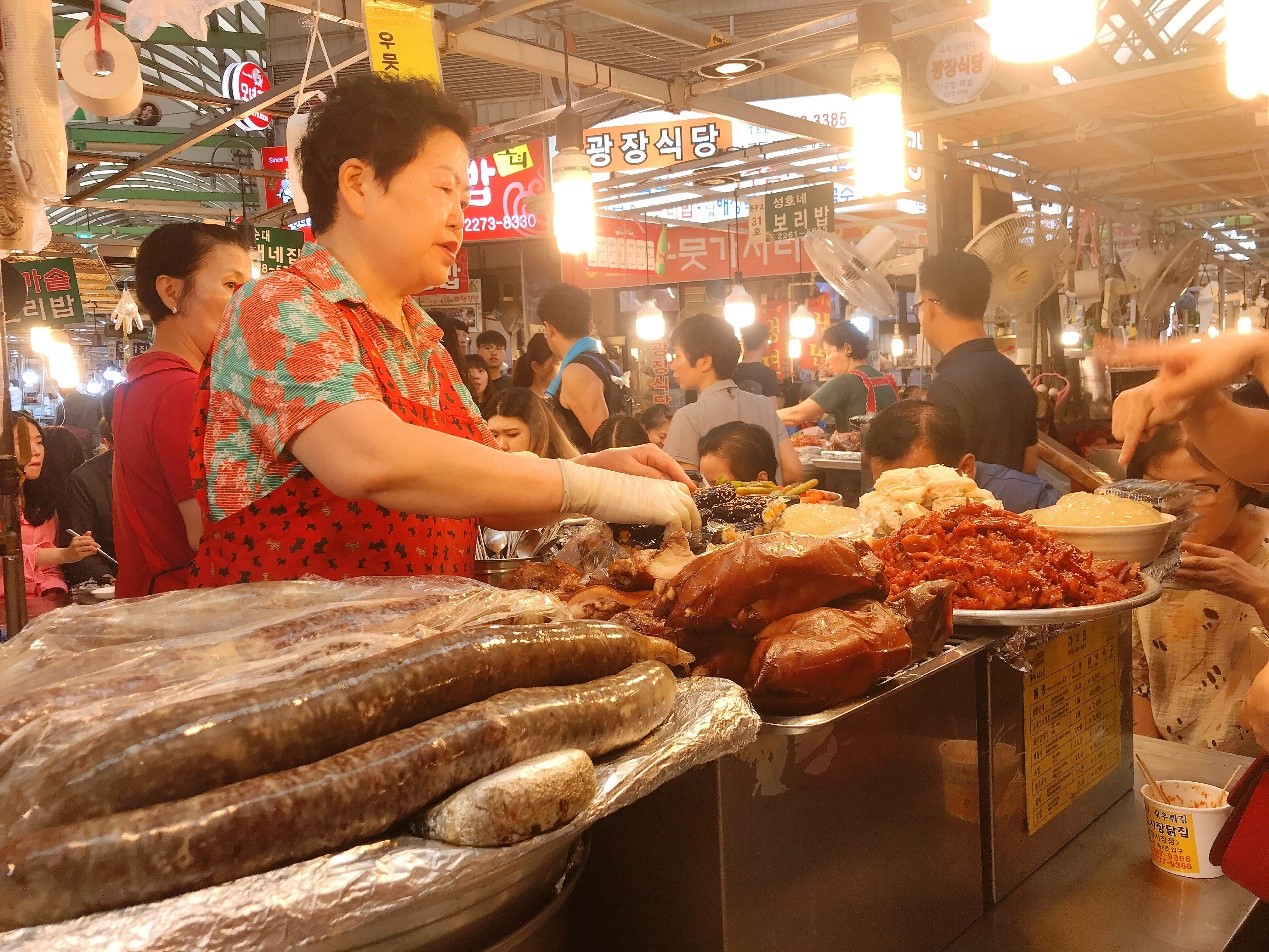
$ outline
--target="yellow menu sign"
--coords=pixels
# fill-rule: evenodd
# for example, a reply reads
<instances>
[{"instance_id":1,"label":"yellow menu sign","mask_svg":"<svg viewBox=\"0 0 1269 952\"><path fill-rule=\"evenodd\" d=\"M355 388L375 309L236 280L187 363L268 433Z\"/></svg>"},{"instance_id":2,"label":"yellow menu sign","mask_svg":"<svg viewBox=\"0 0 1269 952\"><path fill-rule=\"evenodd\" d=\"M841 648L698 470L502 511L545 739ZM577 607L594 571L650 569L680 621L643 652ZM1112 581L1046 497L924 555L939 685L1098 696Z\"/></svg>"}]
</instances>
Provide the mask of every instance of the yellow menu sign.
<instances>
[{"instance_id":1,"label":"yellow menu sign","mask_svg":"<svg viewBox=\"0 0 1269 952\"><path fill-rule=\"evenodd\" d=\"M1114 616L1074 627L1026 652L1033 671L1024 681L1025 767L1029 832L1034 833L1113 772L1120 764L1122 698L1120 694L1118 634L1121 618Z\"/></svg>"},{"instance_id":2,"label":"yellow menu sign","mask_svg":"<svg viewBox=\"0 0 1269 952\"><path fill-rule=\"evenodd\" d=\"M377 74L402 78L425 78L441 85L441 73L433 29L434 14L432 5L408 3L401 0L364 0L362 5L365 30L373 68Z\"/></svg>"}]
</instances>

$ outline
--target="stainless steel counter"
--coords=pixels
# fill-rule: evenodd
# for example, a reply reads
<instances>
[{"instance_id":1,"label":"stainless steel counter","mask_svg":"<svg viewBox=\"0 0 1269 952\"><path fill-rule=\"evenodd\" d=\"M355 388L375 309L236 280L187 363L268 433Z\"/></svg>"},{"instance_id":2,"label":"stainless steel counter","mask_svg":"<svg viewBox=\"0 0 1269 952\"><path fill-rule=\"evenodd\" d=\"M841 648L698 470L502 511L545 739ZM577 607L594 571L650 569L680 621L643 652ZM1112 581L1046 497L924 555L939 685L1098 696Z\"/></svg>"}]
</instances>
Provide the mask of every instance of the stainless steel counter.
<instances>
[{"instance_id":1,"label":"stainless steel counter","mask_svg":"<svg viewBox=\"0 0 1269 952\"><path fill-rule=\"evenodd\" d=\"M1257 904L1254 896L1228 879L1194 880L1168 874L1151 864L1145 826L1144 807L1139 791L1144 780L1138 772L1132 793L1123 797L1090 826L959 937L945 952L1218 952L1225 949ZM1159 779L1186 778L1223 786L1236 766L1250 759L1223 753L1197 750L1159 740L1137 737L1134 746Z\"/></svg>"}]
</instances>

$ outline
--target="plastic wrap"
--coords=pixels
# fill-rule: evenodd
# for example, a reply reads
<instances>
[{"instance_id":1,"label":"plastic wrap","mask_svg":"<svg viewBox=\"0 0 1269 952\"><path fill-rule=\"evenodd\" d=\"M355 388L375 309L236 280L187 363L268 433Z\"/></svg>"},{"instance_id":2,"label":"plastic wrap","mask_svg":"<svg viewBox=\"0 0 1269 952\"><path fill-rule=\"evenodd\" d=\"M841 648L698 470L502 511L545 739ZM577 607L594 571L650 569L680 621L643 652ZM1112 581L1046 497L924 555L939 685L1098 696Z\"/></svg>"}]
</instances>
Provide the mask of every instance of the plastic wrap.
<instances>
[{"instance_id":1,"label":"plastic wrap","mask_svg":"<svg viewBox=\"0 0 1269 952\"><path fill-rule=\"evenodd\" d=\"M60 924L16 930L0 935L0 952L86 952L125 949L135 952L255 952L260 949L346 948L361 947L348 936L374 930L394 935L401 928L390 923L409 921L415 947L423 948L422 936L445 936L459 923L469 925L480 901L515 894L518 882L541 873L598 819L643 796L692 767L742 749L756 737L760 721L738 685L715 679L695 678L679 682L674 708L669 718L643 742L596 767L599 795L575 821L554 832L502 849L464 848L408 837L377 842L156 903L86 917Z\"/></svg>"},{"instance_id":2,"label":"plastic wrap","mask_svg":"<svg viewBox=\"0 0 1269 952\"><path fill-rule=\"evenodd\" d=\"M96 735L122 711L140 712L164 705L288 680L339 663L387 650L411 639L476 625L510 621L529 623L570 618L566 610L553 597L535 592L506 591L466 579L433 577L418 579L369 579L334 582L319 580L261 584L174 593L149 599L70 607L45 615L0 650L0 796L4 796L12 766L35 767L53 752Z\"/></svg>"},{"instance_id":3,"label":"plastic wrap","mask_svg":"<svg viewBox=\"0 0 1269 952\"><path fill-rule=\"evenodd\" d=\"M214 10L235 5L239 0L132 0L128 5L126 19L126 32L141 41L149 39L160 25L167 23L179 27L194 39L205 42L208 37L206 17Z\"/></svg>"}]
</instances>

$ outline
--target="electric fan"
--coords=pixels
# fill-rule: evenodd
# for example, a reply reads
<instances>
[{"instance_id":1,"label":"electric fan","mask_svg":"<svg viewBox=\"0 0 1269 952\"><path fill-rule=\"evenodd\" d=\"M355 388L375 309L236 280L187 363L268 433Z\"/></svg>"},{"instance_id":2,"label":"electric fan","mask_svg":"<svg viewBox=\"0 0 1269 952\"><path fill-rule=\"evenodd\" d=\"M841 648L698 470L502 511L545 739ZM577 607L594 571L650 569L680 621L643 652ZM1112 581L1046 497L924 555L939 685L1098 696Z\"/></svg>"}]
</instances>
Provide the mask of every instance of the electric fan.
<instances>
[{"instance_id":1,"label":"electric fan","mask_svg":"<svg viewBox=\"0 0 1269 952\"><path fill-rule=\"evenodd\" d=\"M877 225L857 245L836 235L821 231L810 231L803 239L807 253L824 279L854 307L878 319L893 318L897 312L895 294L880 267L897 249L898 241L892 230Z\"/></svg>"},{"instance_id":2,"label":"electric fan","mask_svg":"<svg viewBox=\"0 0 1269 952\"><path fill-rule=\"evenodd\" d=\"M987 310L988 321L1000 318L1011 320L1028 314L1058 288L1064 277L1064 258L1070 244L1059 219L1027 213L1016 213L1000 219L984 228L970 241L965 250L978 256L986 262L992 274L992 288Z\"/></svg>"}]
</instances>

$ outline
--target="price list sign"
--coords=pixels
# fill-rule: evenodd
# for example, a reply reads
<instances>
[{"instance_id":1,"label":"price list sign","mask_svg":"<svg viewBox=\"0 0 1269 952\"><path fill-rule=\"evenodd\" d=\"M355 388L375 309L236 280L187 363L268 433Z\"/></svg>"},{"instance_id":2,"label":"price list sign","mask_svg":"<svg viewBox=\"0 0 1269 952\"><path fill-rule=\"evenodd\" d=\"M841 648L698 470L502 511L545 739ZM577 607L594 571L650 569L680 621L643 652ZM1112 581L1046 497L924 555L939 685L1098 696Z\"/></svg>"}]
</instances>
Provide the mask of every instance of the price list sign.
<instances>
[{"instance_id":1,"label":"price list sign","mask_svg":"<svg viewBox=\"0 0 1269 952\"><path fill-rule=\"evenodd\" d=\"M1120 730L1122 707L1120 689L1118 635L1121 618L1111 617L1068 629L1026 653L1033 672L1024 679L1024 716L1028 829L1033 834L1118 768L1121 755Z\"/></svg>"}]
</instances>

